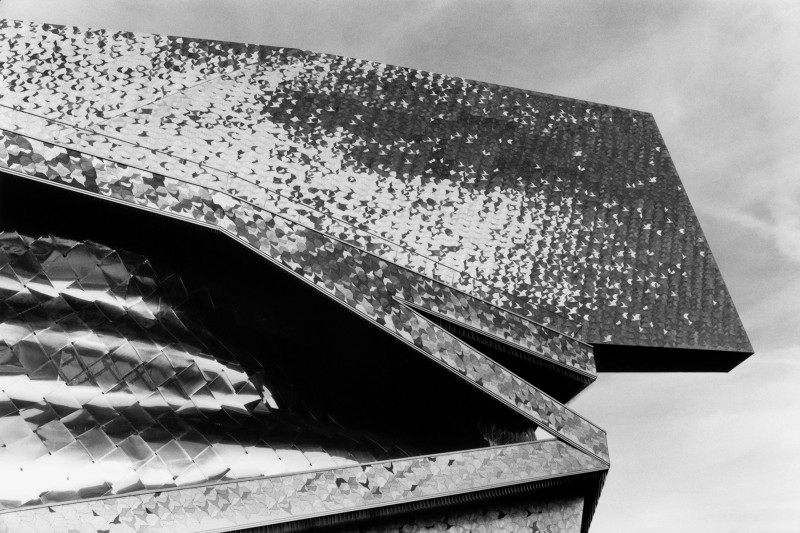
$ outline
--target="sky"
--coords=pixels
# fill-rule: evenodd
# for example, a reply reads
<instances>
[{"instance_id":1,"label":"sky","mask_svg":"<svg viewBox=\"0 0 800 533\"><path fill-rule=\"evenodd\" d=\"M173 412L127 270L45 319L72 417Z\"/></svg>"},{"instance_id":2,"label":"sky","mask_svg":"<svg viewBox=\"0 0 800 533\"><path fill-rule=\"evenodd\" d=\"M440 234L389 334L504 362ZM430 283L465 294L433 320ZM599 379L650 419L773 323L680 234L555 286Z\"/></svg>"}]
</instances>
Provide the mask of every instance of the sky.
<instances>
[{"instance_id":1,"label":"sky","mask_svg":"<svg viewBox=\"0 0 800 533\"><path fill-rule=\"evenodd\" d=\"M657 122L757 353L729 374L606 374L569 405L608 431L612 467L591 529L592 533L703 532L797 533L800 527L800 320L800 2L643 2L639 1L549 2L389 1L145 0L0 0L0 17L46 22L287 46L371 60L651 112Z\"/></svg>"}]
</instances>

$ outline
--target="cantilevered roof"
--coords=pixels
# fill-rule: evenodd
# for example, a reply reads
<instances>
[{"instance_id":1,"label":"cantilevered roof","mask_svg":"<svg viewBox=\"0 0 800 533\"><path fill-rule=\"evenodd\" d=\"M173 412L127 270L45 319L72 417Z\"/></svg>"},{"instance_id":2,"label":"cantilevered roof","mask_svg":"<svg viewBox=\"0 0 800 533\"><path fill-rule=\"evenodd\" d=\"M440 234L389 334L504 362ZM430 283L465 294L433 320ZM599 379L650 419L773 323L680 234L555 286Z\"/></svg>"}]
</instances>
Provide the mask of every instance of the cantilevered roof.
<instances>
[{"instance_id":1,"label":"cantilevered roof","mask_svg":"<svg viewBox=\"0 0 800 533\"><path fill-rule=\"evenodd\" d=\"M116 161L187 179L214 183L246 200L266 190L275 206L323 219L326 233L356 235L360 245L400 264L470 290L522 312L533 305L541 315L556 314L576 323L574 334L614 350L599 350L599 365L622 370L668 367L677 370L728 369L753 350L651 114L360 60L290 49L193 39L6 21L2 23L0 101L3 127ZM655 347L675 350L636 351L627 356L625 347Z\"/></svg>"},{"instance_id":2,"label":"cantilevered roof","mask_svg":"<svg viewBox=\"0 0 800 533\"><path fill-rule=\"evenodd\" d=\"M598 370L729 370L753 351L651 114L397 67L291 49L0 20L0 421L8 483L0 497L0 522L7 527L145 530L151 527L220 530L287 524L321 525L330 518L386 515L467 502L500 502L503 497L567 483L573 492L552 518L588 529L610 459L604 430L562 404L593 381ZM191 299L177 274L208 290L209 300ZM155 276L144 256L173 265L169 278Z\"/></svg>"},{"instance_id":3,"label":"cantilevered roof","mask_svg":"<svg viewBox=\"0 0 800 533\"><path fill-rule=\"evenodd\" d=\"M195 39L4 21L0 27L2 68L0 111L4 128L118 162L198 182L213 183L247 201L267 191L271 203L298 218L316 217L328 235L346 235L383 257L541 320L575 324L561 329L613 350L599 350L599 365L624 370L670 368L677 370L729 369L753 350L651 114L360 60L297 50ZM654 347L662 350L636 350L628 356L625 347Z\"/></svg>"}]
</instances>

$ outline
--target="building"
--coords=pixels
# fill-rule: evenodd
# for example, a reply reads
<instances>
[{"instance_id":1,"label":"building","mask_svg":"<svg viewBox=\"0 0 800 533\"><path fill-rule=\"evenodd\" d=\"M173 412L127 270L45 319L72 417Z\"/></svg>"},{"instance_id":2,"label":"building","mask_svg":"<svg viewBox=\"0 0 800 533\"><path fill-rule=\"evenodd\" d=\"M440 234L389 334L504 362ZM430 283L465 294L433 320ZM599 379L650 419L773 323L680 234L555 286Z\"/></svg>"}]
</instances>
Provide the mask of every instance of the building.
<instances>
[{"instance_id":1,"label":"building","mask_svg":"<svg viewBox=\"0 0 800 533\"><path fill-rule=\"evenodd\" d=\"M325 528L337 531L509 530L588 531L610 461L604 431L564 405L603 371L729 371L753 351L651 114L352 59L263 46L3 21L0 25L0 171L0 441L0 531L288 531Z\"/></svg>"}]
</instances>

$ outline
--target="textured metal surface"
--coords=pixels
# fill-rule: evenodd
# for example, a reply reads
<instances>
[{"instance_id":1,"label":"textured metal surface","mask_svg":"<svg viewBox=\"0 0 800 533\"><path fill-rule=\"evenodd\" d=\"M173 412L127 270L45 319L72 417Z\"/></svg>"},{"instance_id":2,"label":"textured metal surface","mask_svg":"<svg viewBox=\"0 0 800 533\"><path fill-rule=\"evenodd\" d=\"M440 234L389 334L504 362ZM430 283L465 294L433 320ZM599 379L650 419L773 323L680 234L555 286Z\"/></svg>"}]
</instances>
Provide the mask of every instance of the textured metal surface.
<instances>
[{"instance_id":1,"label":"textured metal surface","mask_svg":"<svg viewBox=\"0 0 800 533\"><path fill-rule=\"evenodd\" d=\"M651 115L347 58L262 46L0 21L0 170L216 229L402 342L406 350L441 366L442 378L467 385L555 438L507 445L529 439L500 426L490 448L441 454L406 453L391 440L328 424L322 413L306 413L282 402L284 383L272 381L263 361L227 348L191 309L178 278L157 279L145 262L99 245L5 234L0 241L0 476L0 531L188 531L237 529L412 503L608 469L606 433L528 382L455 335L518 351L534 371L555 368L579 390L597 375L591 343L732 352L753 351ZM488 503L470 512L399 522L383 530L574 531L581 528L582 497L507 508Z\"/></svg>"},{"instance_id":2,"label":"textured metal surface","mask_svg":"<svg viewBox=\"0 0 800 533\"><path fill-rule=\"evenodd\" d=\"M51 237L33 240L0 231L0 478L0 509L179 486L223 479L237 479L377 461L375 437L325 422L324 413L306 416L280 401L290 383L267 385L263 367L248 354L232 353L206 329L178 277L158 278L146 259L89 242L81 243ZM382 444L396 455L403 452L391 440Z\"/></svg>"},{"instance_id":3,"label":"textured metal surface","mask_svg":"<svg viewBox=\"0 0 800 533\"><path fill-rule=\"evenodd\" d=\"M225 228L242 241L257 248L267 256L406 341L454 372L520 412L559 438L607 461L607 449L603 432L478 352L454 338L397 301L392 295L401 292L408 299L421 288L418 276L358 249L219 193L210 192L199 186L121 166L117 164L16 135L4 134L0 162L6 168L32 177L94 193ZM442 286L431 290L431 294L458 300L464 296ZM546 454L542 457L527 457L529 463L552 459ZM4 516L4 520L17 520L14 513ZM604 469L608 464L601 461L593 464ZM468 477L463 480L470 486L474 481ZM437 485L441 491L447 485Z\"/></svg>"},{"instance_id":4,"label":"textured metal surface","mask_svg":"<svg viewBox=\"0 0 800 533\"><path fill-rule=\"evenodd\" d=\"M409 276L409 281L396 293L396 299L436 314L526 351L544 357L549 360L594 377L596 373L591 346L575 340L557 331L550 329L510 312L464 294L453 291L439 283L419 277Z\"/></svg>"},{"instance_id":5,"label":"textured metal surface","mask_svg":"<svg viewBox=\"0 0 800 533\"><path fill-rule=\"evenodd\" d=\"M283 476L97 500L66 505L53 505L0 515L0 531L11 533L58 530L128 532L164 531L171 532L235 529L366 508L501 486L512 483L605 469L606 465L560 442L545 441L473 451L425 457L287 476Z\"/></svg>"},{"instance_id":6,"label":"textured metal surface","mask_svg":"<svg viewBox=\"0 0 800 533\"><path fill-rule=\"evenodd\" d=\"M581 529L581 521L583 509L583 497L565 498L561 497L543 502L539 501L525 505L494 505L475 510L445 513L407 521L398 521L385 525L342 530L342 533L386 533L390 532L407 533L429 532L474 533L557 533L578 533Z\"/></svg>"},{"instance_id":7,"label":"textured metal surface","mask_svg":"<svg viewBox=\"0 0 800 533\"><path fill-rule=\"evenodd\" d=\"M749 352L750 345L651 115L374 63L305 52L216 42L8 22L2 27L3 91L0 103L89 130L81 136L68 129L55 135L55 140L97 146L102 135L135 142L137 158L172 157L253 182L239 193L259 197L261 187L319 211L394 244L410 248L426 260L395 259L423 272L434 261L491 287L585 323L590 342Z\"/></svg>"},{"instance_id":8,"label":"textured metal surface","mask_svg":"<svg viewBox=\"0 0 800 533\"><path fill-rule=\"evenodd\" d=\"M208 190L200 186L122 166L113 162L81 154L18 135L5 133L0 140L0 166L34 177L210 225L228 231L233 236L379 325L449 369L525 415L548 431L607 461L608 455L605 435L602 430L440 328L396 301L393 296L407 276L401 268L351 246L286 220L228 195Z\"/></svg>"},{"instance_id":9,"label":"textured metal surface","mask_svg":"<svg viewBox=\"0 0 800 533\"><path fill-rule=\"evenodd\" d=\"M327 213L272 191L251 180L141 147L137 144L87 132L62 123L5 107L0 106L0 121L11 131L62 144L80 151L156 173L163 173L190 182L197 182L215 190L222 191L254 204L265 206L284 217L337 238L363 250L369 251L391 262L403 265L501 307L580 339L584 337L580 324L535 305L529 301L491 287L479 279L421 255L404 245L394 243L348 222L331 216Z\"/></svg>"}]
</instances>

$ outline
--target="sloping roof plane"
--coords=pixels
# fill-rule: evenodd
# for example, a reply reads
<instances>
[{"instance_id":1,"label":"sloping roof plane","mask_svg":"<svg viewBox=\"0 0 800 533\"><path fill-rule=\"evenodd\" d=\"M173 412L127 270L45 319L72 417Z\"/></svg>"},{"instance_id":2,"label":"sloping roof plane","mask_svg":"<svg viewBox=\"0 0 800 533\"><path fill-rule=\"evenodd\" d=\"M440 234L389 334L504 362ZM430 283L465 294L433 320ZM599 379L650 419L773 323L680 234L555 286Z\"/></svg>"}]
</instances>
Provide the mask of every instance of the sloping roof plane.
<instances>
[{"instance_id":1,"label":"sloping roof plane","mask_svg":"<svg viewBox=\"0 0 800 533\"><path fill-rule=\"evenodd\" d=\"M494 502L482 514L460 515L461 522L514 529L521 508L493 499L578 481L583 492L525 504L565 530L587 530L610 461L604 431L562 404L592 382L598 370L730 370L753 350L651 114L403 68L292 49L2 20L0 24L0 167L4 174L0 282L2 305L1 423L12 429L3 443L12 453L14 483L1 495L0 527L33 530L58 523L85 529L233 530L282 524L330 525L326 516L384 516L434 505L450 509L476 498ZM302 428L323 416L310 400L275 423L276 388L267 386L270 371L252 370L281 354L244 356L199 325L190 326L171 302L184 293L172 285L147 282L127 257L102 244L14 233L37 201L57 207L64 231L91 215L120 232L160 224L168 237L163 214L182 222L189 233L211 229L274 270L280 287L301 286L343 311L397 345L367 355L363 346L335 346L340 353L377 361L389 354L413 359L380 378L396 387L414 380L410 370L422 360L446 387L468 386L491 411L518 429L466 427L464 436L522 434L505 443L486 436L489 446L453 451L453 440L416 454L387 443L398 434L370 435L335 421L329 441L310 430L292 447L276 444L274 435L240 447L256 457L291 449L305 466L271 474L239 457L229 464L219 448L236 436L188 438L181 428L235 409L241 428ZM126 476L83 485L64 473L63 486L34 487L29 477L59 459L118 462ZM144 313L166 337L180 344L184 355L168 355L171 342L151 341L165 353L157 362L121 357L118 344L136 342L143 332L119 325ZM126 435L128 401L146 393L165 401L147 404L153 423ZM279 327L313 330L312 309L293 306ZM228 295L247 280L229 274L212 289ZM43 427L59 428L64 447L54 447ZM320 346L300 339L279 345L289 350ZM234 386L204 397L222 375ZM269 312L289 308L277 288ZM52 210L31 227L60 224ZM66 345L75 346L74 366L62 354ZM83 317L80 325L60 321L71 312ZM148 383L131 386L131 367ZM367 397L363 401L388 406L392 399ZM183 254L214 253L175 245ZM250 308L246 288L237 305ZM345 377L334 385L359 389ZM134 436L149 448L130 448ZM139 461L146 450L158 459ZM87 346L85 336L104 340Z\"/></svg>"}]
</instances>

